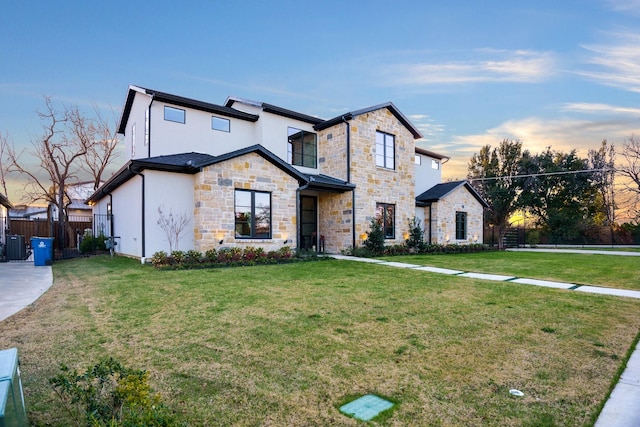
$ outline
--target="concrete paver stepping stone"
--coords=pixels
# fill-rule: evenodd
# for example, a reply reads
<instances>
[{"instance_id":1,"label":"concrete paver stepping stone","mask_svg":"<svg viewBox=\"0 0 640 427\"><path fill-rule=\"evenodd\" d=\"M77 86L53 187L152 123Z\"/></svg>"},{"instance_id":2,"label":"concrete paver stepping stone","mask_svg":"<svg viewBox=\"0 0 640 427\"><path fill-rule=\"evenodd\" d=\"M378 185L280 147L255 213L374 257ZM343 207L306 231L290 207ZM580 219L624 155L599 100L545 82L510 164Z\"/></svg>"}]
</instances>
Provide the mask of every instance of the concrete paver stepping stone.
<instances>
[{"instance_id":1,"label":"concrete paver stepping stone","mask_svg":"<svg viewBox=\"0 0 640 427\"><path fill-rule=\"evenodd\" d=\"M575 289L575 290L579 292L583 292L608 295L636 298L640 298L640 291L627 290L593 286L581 286Z\"/></svg>"},{"instance_id":2,"label":"concrete paver stepping stone","mask_svg":"<svg viewBox=\"0 0 640 427\"><path fill-rule=\"evenodd\" d=\"M550 281L534 279L522 278L512 280L512 282L522 284L526 284L546 287L562 289L570 289L576 286L575 284L566 283Z\"/></svg>"},{"instance_id":3,"label":"concrete paver stepping stone","mask_svg":"<svg viewBox=\"0 0 640 427\"><path fill-rule=\"evenodd\" d=\"M510 276L493 274L477 273L469 272L458 275L461 277L473 278L478 279L497 281L504 281L511 280L515 278L514 276Z\"/></svg>"}]
</instances>

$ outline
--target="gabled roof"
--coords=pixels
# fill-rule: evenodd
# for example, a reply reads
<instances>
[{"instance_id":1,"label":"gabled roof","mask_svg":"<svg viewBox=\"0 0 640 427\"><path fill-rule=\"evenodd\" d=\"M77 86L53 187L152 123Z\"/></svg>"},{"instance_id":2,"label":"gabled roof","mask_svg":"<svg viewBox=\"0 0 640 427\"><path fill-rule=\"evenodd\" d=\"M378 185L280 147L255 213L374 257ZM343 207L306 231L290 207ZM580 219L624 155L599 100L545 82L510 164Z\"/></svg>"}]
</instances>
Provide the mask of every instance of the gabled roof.
<instances>
[{"instance_id":1,"label":"gabled roof","mask_svg":"<svg viewBox=\"0 0 640 427\"><path fill-rule=\"evenodd\" d=\"M131 160L112 176L108 181L89 197L88 202L94 202L98 201L141 172L146 169L176 173L193 174L200 172L204 167L213 165L252 153L259 155L298 181L299 185L309 189L314 189L320 191L331 191L340 192L349 191L356 187L352 184L323 174L315 175L302 173L281 159L261 145L257 144L252 146L233 151L219 156L214 156L196 152L159 156L148 158Z\"/></svg>"},{"instance_id":2,"label":"gabled roof","mask_svg":"<svg viewBox=\"0 0 640 427\"><path fill-rule=\"evenodd\" d=\"M444 198L455 190L461 187L465 187L485 208L489 206L486 201L482 198L468 181L462 180L460 181L455 181L437 184L416 197L416 204L420 206L424 206L430 203L436 202Z\"/></svg>"},{"instance_id":3,"label":"gabled roof","mask_svg":"<svg viewBox=\"0 0 640 427\"><path fill-rule=\"evenodd\" d=\"M4 206L8 209L14 208L13 207L13 205L9 202L8 198L1 193L0 194L0 205Z\"/></svg>"},{"instance_id":4,"label":"gabled roof","mask_svg":"<svg viewBox=\"0 0 640 427\"><path fill-rule=\"evenodd\" d=\"M416 140L423 137L419 131L399 109L391 102L380 104L346 113L323 122L313 127L317 130L323 130L335 125L346 120L350 120L357 116L385 108L389 110L412 134Z\"/></svg>"},{"instance_id":5,"label":"gabled roof","mask_svg":"<svg viewBox=\"0 0 640 427\"><path fill-rule=\"evenodd\" d=\"M324 122L324 119L297 112L270 104L236 97L228 97L225 103L225 107L232 107L235 102L238 102L260 108L264 111L270 113L312 124L318 124Z\"/></svg>"},{"instance_id":6,"label":"gabled roof","mask_svg":"<svg viewBox=\"0 0 640 427\"><path fill-rule=\"evenodd\" d=\"M420 147L416 146L415 151L416 153L425 155L435 159L442 160L446 159L445 162L451 159L450 158L450 157L428 150L424 149Z\"/></svg>"},{"instance_id":7,"label":"gabled roof","mask_svg":"<svg viewBox=\"0 0 640 427\"><path fill-rule=\"evenodd\" d=\"M207 112L233 118L254 122L258 120L259 116L244 112L228 107L204 102L159 91L131 85L128 92L123 111L117 130L117 134L124 134L135 96L136 93L143 93L150 96L156 101L169 103L175 105Z\"/></svg>"}]
</instances>

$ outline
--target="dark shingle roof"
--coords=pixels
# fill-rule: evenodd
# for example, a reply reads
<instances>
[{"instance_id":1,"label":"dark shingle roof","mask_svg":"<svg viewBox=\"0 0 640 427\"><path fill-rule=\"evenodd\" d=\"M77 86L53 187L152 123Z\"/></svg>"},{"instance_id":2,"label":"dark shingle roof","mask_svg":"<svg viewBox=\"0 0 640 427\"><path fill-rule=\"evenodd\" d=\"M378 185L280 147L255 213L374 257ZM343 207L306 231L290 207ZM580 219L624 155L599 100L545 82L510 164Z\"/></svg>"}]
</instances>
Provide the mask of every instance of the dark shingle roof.
<instances>
[{"instance_id":1,"label":"dark shingle roof","mask_svg":"<svg viewBox=\"0 0 640 427\"><path fill-rule=\"evenodd\" d=\"M175 95L146 88L135 86L130 86L121 118L118 127L117 134L124 134L135 96L135 92L143 92L153 97L156 101L169 103L175 105L207 112L224 116L254 122L260 118L256 115L244 112L225 106L218 105L180 96Z\"/></svg>"},{"instance_id":2,"label":"dark shingle roof","mask_svg":"<svg viewBox=\"0 0 640 427\"><path fill-rule=\"evenodd\" d=\"M315 126L314 129L319 130L327 129L328 128L346 120L350 120L357 116L381 109L386 108L411 132L415 139L421 138L423 136L419 131L399 109L391 102L380 104L346 113L323 122Z\"/></svg>"},{"instance_id":3,"label":"dark shingle roof","mask_svg":"<svg viewBox=\"0 0 640 427\"><path fill-rule=\"evenodd\" d=\"M312 175L303 173L281 159L261 145L254 145L217 156L194 152L160 156L150 158L130 160L103 185L88 198L88 202L95 202L101 199L136 175L146 169L185 174L194 174L200 172L202 168L236 158L247 154L254 153L266 159L275 166L296 179L301 186L306 185L310 189L321 191L331 191L342 192L352 190L356 185L324 175Z\"/></svg>"},{"instance_id":4,"label":"dark shingle roof","mask_svg":"<svg viewBox=\"0 0 640 427\"><path fill-rule=\"evenodd\" d=\"M486 202L469 183L468 181L462 180L460 181L455 181L437 184L416 197L416 203L424 205L430 203L439 201L458 188L463 186L485 207L489 207Z\"/></svg>"}]
</instances>

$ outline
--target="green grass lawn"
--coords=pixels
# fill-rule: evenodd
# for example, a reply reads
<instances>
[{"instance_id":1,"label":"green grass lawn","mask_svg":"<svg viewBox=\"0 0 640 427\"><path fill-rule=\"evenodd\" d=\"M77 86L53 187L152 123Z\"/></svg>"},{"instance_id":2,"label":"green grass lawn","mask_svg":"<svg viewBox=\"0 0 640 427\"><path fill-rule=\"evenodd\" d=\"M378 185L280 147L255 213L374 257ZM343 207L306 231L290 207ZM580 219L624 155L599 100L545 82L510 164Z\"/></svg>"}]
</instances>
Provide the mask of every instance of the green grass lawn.
<instances>
[{"instance_id":1,"label":"green grass lawn","mask_svg":"<svg viewBox=\"0 0 640 427\"><path fill-rule=\"evenodd\" d=\"M108 354L130 367L148 369L153 387L188 425L245 426L354 426L363 424L341 414L337 408L351 399L371 392L397 402L394 411L371 425L406 426L480 425L497 426L575 426L592 424L640 331L640 301L507 283L480 281L348 261L327 261L268 266L162 272L125 258L96 257L54 263L54 286L31 307L0 323L0 348L19 347L28 414L33 425L69 426L69 419L47 383L62 362L82 370ZM521 399L508 394L513 387L525 392ZM453 255L433 259L462 259L468 256Z\"/></svg>"},{"instance_id":2,"label":"green grass lawn","mask_svg":"<svg viewBox=\"0 0 640 427\"><path fill-rule=\"evenodd\" d=\"M453 256L434 255L398 256L379 258L386 260L453 269L468 272L489 273L509 275L519 277L558 281L586 285L595 285L623 289L640 290L640 257L590 254L527 252L496 251L465 254L457 254Z\"/></svg>"}]
</instances>

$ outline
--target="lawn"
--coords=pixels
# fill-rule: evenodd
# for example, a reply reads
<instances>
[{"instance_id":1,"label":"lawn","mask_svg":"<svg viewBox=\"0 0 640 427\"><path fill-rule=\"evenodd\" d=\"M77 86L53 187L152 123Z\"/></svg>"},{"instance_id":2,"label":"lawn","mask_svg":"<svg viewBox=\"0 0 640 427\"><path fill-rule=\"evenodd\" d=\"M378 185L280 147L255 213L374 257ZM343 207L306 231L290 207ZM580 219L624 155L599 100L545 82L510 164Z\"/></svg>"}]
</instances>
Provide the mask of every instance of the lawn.
<instances>
[{"instance_id":1,"label":"lawn","mask_svg":"<svg viewBox=\"0 0 640 427\"><path fill-rule=\"evenodd\" d=\"M457 254L453 256L431 255L402 256L384 257L379 259L429 266L446 268L468 272L503 274L524 278L531 278L572 283L583 285L595 285L623 289L640 290L640 257L590 254L562 253L496 251L465 254Z\"/></svg>"},{"instance_id":2,"label":"lawn","mask_svg":"<svg viewBox=\"0 0 640 427\"><path fill-rule=\"evenodd\" d=\"M491 282L336 260L283 265L183 271L159 271L125 258L96 257L54 263L54 286L31 307L0 323L0 348L19 347L28 413L33 425L69 425L68 417L47 384L62 362L83 370L106 354L117 358L127 366L149 370L152 385L188 425L247 426L354 426L363 424L338 412L338 406L366 393L374 393L397 402L394 410L371 425L405 426L410 425L566 426L591 425L640 331L640 301L507 283ZM508 394L512 388L524 391L524 398Z\"/></svg>"}]
</instances>

